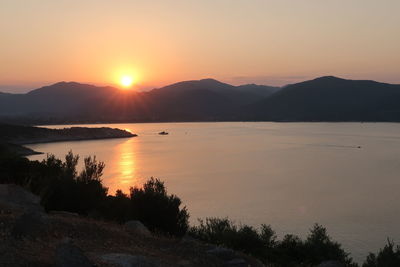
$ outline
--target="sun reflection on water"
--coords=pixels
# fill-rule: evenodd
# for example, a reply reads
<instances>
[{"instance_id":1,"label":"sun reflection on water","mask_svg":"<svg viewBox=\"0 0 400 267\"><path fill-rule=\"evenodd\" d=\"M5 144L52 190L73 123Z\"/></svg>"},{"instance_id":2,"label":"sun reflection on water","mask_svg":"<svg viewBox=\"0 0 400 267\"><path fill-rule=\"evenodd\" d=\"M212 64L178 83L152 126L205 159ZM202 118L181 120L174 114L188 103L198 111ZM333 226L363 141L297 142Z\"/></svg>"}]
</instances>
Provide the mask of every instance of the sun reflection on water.
<instances>
[{"instance_id":1,"label":"sun reflection on water","mask_svg":"<svg viewBox=\"0 0 400 267\"><path fill-rule=\"evenodd\" d=\"M113 186L110 187L110 193L114 193L117 189L121 189L124 193L129 193L129 187L139 186L137 178L137 157L136 159L137 153L137 145L139 144L132 139L130 139L117 146L117 151L115 154L115 160L117 168L116 172L119 174L112 183Z\"/></svg>"}]
</instances>

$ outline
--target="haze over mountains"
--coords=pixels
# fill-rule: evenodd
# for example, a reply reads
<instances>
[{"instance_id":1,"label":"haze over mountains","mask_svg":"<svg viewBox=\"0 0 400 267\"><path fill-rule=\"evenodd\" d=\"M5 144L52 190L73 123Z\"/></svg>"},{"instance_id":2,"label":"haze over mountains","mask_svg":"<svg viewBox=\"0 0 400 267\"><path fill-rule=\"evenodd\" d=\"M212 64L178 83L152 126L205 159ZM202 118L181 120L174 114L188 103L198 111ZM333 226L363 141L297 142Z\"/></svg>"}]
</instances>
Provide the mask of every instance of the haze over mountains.
<instances>
[{"instance_id":1,"label":"haze over mountains","mask_svg":"<svg viewBox=\"0 0 400 267\"><path fill-rule=\"evenodd\" d=\"M347 80L328 76L279 88L253 84L238 86L234 86L211 79L180 82L147 92L126 91L111 87L101 87L71 82L62 82L34 90L26 94L12 94L0 93L0 121L40 124L53 123L133 122L168 121L235 121L239 120L282 121L400 121L400 85L385 84L373 81L365 81Z\"/></svg>"}]
</instances>

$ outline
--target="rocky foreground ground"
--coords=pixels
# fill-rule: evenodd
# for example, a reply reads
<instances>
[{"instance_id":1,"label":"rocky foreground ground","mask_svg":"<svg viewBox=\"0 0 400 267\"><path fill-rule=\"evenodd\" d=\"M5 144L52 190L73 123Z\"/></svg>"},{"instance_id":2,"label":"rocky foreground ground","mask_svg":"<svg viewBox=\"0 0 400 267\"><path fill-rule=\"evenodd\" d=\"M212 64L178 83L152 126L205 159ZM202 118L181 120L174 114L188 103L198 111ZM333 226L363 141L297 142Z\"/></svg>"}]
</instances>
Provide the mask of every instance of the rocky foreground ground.
<instances>
[{"instance_id":1,"label":"rocky foreground ground","mask_svg":"<svg viewBox=\"0 0 400 267\"><path fill-rule=\"evenodd\" d=\"M36 196L15 185L0 185L0 266L34 266L81 267L92 266L119 266L123 267L134 266L233 266L237 267L248 266L263 266L259 261L243 254L232 250L203 243L188 237L179 239L152 234L139 221L131 221L123 225L81 217L76 214L61 211L46 213L40 205L40 199Z\"/></svg>"}]
</instances>

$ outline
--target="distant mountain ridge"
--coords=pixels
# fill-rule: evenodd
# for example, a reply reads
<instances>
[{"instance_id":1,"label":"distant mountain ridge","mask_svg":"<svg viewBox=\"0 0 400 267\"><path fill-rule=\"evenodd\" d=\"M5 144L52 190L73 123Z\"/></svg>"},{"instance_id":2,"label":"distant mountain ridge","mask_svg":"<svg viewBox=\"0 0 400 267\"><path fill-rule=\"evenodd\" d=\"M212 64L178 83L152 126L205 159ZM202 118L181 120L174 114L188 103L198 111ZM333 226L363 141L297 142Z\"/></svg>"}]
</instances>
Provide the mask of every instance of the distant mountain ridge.
<instances>
[{"instance_id":1,"label":"distant mountain ridge","mask_svg":"<svg viewBox=\"0 0 400 267\"><path fill-rule=\"evenodd\" d=\"M286 86L281 88L254 84L235 86L212 79L193 80L180 82L146 92L126 91L111 87L101 87L73 82L62 82L40 88L25 94L8 94L0 93L0 120L8 122L39 123L79 123L108 122L196 121L356 121L400 121L400 85L396 85L364 80L348 80L330 76L326 76Z\"/></svg>"},{"instance_id":2,"label":"distant mountain ridge","mask_svg":"<svg viewBox=\"0 0 400 267\"><path fill-rule=\"evenodd\" d=\"M249 112L254 120L261 119L283 121L400 121L400 85L395 85L366 80L348 80L330 76L327 76L287 86L275 94L252 105Z\"/></svg>"},{"instance_id":3,"label":"distant mountain ridge","mask_svg":"<svg viewBox=\"0 0 400 267\"><path fill-rule=\"evenodd\" d=\"M25 94L16 94L0 95L0 117L7 122L12 122L16 120L24 122L43 123L95 122L142 121L187 121L218 120L222 119L238 107L261 99L266 95L270 95L280 88L260 86L247 92L246 88L234 86L211 79L200 80L180 82L146 92L138 92L122 90L111 87L100 87L72 82L62 82L40 88Z\"/></svg>"}]
</instances>

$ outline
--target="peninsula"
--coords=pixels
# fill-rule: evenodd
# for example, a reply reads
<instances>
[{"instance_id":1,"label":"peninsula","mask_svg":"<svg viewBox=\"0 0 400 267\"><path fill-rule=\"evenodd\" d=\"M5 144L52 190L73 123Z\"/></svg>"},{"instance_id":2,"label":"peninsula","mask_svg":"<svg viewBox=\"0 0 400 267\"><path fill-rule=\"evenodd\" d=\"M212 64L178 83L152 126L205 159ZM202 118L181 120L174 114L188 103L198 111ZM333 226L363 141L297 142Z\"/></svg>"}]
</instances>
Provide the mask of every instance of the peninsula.
<instances>
[{"instance_id":1,"label":"peninsula","mask_svg":"<svg viewBox=\"0 0 400 267\"><path fill-rule=\"evenodd\" d=\"M24 147L21 145L40 143L58 142L67 141L91 140L98 139L123 138L135 137L137 135L124 130L114 128L102 127L98 128L74 127L59 129L53 129L38 127L16 125L4 124L0 124L0 145L15 153L25 156L39 153Z\"/></svg>"}]
</instances>

